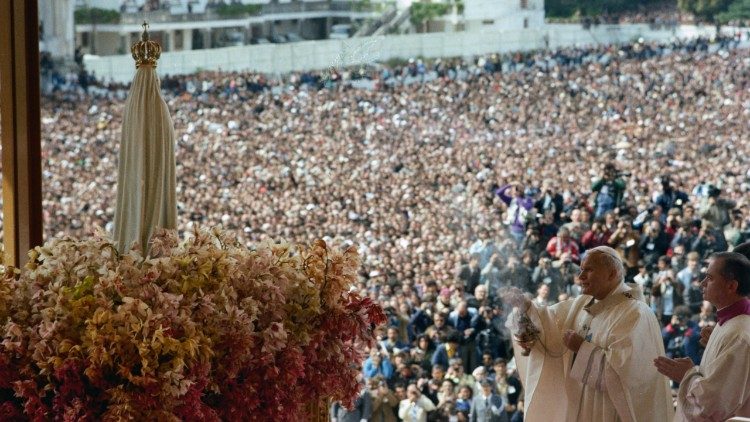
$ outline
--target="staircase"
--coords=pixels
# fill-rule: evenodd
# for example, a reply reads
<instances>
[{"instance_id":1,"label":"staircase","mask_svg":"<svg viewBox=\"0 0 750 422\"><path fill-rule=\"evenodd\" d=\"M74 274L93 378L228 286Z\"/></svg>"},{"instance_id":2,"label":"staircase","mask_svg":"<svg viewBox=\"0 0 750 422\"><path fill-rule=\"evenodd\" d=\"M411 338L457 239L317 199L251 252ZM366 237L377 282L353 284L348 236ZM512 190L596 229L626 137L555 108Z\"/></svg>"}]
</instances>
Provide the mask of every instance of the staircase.
<instances>
[{"instance_id":1,"label":"staircase","mask_svg":"<svg viewBox=\"0 0 750 422\"><path fill-rule=\"evenodd\" d=\"M373 35L378 29L392 20L397 14L397 10L395 6L389 6L387 10L379 17L376 19L371 20L362 25L359 30L354 33L353 37L364 37Z\"/></svg>"},{"instance_id":2,"label":"staircase","mask_svg":"<svg viewBox=\"0 0 750 422\"><path fill-rule=\"evenodd\" d=\"M410 12L409 8L407 8L397 13L387 22L376 29L372 34L373 36L384 35L388 34L393 30L400 28L404 23L408 21L410 16Z\"/></svg>"}]
</instances>

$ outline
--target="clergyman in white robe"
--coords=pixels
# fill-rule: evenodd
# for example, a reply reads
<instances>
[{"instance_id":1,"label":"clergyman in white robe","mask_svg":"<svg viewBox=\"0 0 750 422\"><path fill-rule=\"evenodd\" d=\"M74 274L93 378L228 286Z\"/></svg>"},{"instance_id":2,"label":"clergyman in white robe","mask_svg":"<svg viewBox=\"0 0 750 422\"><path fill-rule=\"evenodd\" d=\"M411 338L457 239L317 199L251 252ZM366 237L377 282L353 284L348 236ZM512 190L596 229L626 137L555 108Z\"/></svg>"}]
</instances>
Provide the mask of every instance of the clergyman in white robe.
<instances>
[{"instance_id":1,"label":"clergyman in white robe","mask_svg":"<svg viewBox=\"0 0 750 422\"><path fill-rule=\"evenodd\" d=\"M670 379L681 382L678 393L676 421L682 422L723 421L733 417L750 418L750 298L750 261L743 255L733 252L721 252L713 254L701 284L704 298L717 307L717 324L711 332L706 326L700 335L704 339L709 336L700 365L694 366L690 359L671 359L662 356L654 361L656 369Z\"/></svg>"},{"instance_id":2,"label":"clergyman in white robe","mask_svg":"<svg viewBox=\"0 0 750 422\"><path fill-rule=\"evenodd\" d=\"M702 358L702 363L688 371L680 385L676 421L722 421L731 416L750 417L750 315L740 315L713 330Z\"/></svg>"},{"instance_id":3,"label":"clergyman in white robe","mask_svg":"<svg viewBox=\"0 0 750 422\"><path fill-rule=\"evenodd\" d=\"M514 344L517 363L526 394L525 422L575 421L580 422L637 421L641 422L670 421L673 416L673 404L667 380L651 368L651 360L665 353L658 320L645 302L639 287L622 283L622 273L618 273L616 287L600 300L584 295L547 307L531 306L526 313L541 332L528 357L521 356L519 344ZM573 330L584 339L575 354L565 346L562 334L567 330ZM610 248L600 247L610 258L620 260Z\"/></svg>"}]
</instances>

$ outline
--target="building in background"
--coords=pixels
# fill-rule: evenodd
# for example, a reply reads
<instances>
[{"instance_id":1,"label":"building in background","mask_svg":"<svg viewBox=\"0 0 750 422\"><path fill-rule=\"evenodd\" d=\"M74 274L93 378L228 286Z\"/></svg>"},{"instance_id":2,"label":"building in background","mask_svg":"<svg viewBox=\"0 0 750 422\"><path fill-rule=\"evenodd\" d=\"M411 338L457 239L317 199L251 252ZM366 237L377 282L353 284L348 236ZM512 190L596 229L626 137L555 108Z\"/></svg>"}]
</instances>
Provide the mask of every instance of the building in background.
<instances>
[{"instance_id":1,"label":"building in background","mask_svg":"<svg viewBox=\"0 0 750 422\"><path fill-rule=\"evenodd\" d=\"M75 0L38 0L38 5L40 25L39 35L40 41L40 51L48 53L54 58L73 59L75 48L74 12Z\"/></svg>"},{"instance_id":2,"label":"building in background","mask_svg":"<svg viewBox=\"0 0 750 422\"><path fill-rule=\"evenodd\" d=\"M390 8L396 7L393 2L334 0L255 0L235 2L196 0L78 0L74 3L80 18L75 27L76 41L84 53L98 55L126 54L131 44L137 40L142 30L141 24L145 20L149 21L151 37L160 42L165 52L255 44L279 43L328 38L332 26L339 24L355 24L359 26L365 21L379 18ZM103 13L91 13L93 8L106 9L106 19L102 19Z\"/></svg>"},{"instance_id":3,"label":"building in background","mask_svg":"<svg viewBox=\"0 0 750 422\"><path fill-rule=\"evenodd\" d=\"M545 23L544 0L464 0L464 26L467 31L498 30L518 30L530 28L539 29L543 27Z\"/></svg>"},{"instance_id":4,"label":"building in background","mask_svg":"<svg viewBox=\"0 0 750 422\"><path fill-rule=\"evenodd\" d=\"M131 44L139 39L142 21L149 20L151 36L161 44L165 52L258 44L276 43L421 32L445 32L466 31L470 32L520 30L525 28L540 29L544 26L544 0L510 0L418 1L434 5L447 4L447 13L417 24L409 17L416 0L157 0L64 0L60 2L76 8L75 43L83 53L95 55L127 54ZM50 4L54 0L38 0ZM335 30L346 27L346 31Z\"/></svg>"}]
</instances>

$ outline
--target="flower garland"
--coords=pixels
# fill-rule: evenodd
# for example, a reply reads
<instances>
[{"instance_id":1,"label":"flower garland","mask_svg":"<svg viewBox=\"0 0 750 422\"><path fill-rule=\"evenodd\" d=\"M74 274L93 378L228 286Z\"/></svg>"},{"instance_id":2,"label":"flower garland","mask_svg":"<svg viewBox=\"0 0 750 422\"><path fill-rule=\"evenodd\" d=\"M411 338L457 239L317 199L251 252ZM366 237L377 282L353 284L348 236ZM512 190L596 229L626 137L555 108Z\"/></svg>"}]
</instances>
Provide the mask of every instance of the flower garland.
<instances>
[{"instance_id":1,"label":"flower garland","mask_svg":"<svg viewBox=\"0 0 750 422\"><path fill-rule=\"evenodd\" d=\"M359 261L355 248L333 251L321 239L308 247L277 243L261 243L254 249L243 248L236 239L220 229L197 229L181 243L174 231L162 231L153 237L150 257L144 257L134 250L119 255L108 237L101 233L88 240L56 239L31 251L29 265L22 271L4 271L0 287L0 420L175 420L198 421L239 420L301 420L305 401L325 397L351 404L361 390L356 378L366 345L374 343L374 327L386 321L381 307L349 290L357 276Z\"/></svg>"}]
</instances>

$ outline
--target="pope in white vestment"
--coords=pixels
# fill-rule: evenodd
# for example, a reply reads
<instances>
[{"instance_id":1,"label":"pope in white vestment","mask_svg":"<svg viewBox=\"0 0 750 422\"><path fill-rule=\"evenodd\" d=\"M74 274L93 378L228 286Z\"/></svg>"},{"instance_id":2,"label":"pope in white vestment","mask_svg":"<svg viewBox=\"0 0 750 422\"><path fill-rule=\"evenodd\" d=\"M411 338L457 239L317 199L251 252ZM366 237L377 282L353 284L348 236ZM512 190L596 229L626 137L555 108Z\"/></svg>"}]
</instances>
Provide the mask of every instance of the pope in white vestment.
<instances>
[{"instance_id":1,"label":"pope in white vestment","mask_svg":"<svg viewBox=\"0 0 750 422\"><path fill-rule=\"evenodd\" d=\"M644 301L640 288L622 283L624 271L619 255L610 247L598 247L589 251L581 267L580 279L584 295L544 308L526 301L528 317L540 332L528 357L521 356L519 344L514 344L516 360L526 393L525 422L574 421L578 422L639 421L668 421L672 419L673 405L668 382L650 367L651 361L665 353L658 320ZM524 334L518 332L519 327L511 327L515 335Z\"/></svg>"}]
</instances>

